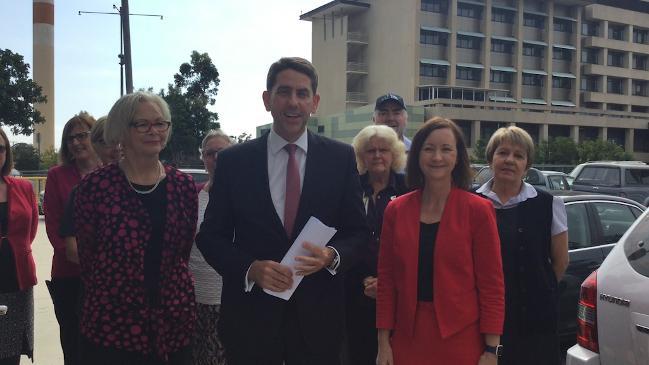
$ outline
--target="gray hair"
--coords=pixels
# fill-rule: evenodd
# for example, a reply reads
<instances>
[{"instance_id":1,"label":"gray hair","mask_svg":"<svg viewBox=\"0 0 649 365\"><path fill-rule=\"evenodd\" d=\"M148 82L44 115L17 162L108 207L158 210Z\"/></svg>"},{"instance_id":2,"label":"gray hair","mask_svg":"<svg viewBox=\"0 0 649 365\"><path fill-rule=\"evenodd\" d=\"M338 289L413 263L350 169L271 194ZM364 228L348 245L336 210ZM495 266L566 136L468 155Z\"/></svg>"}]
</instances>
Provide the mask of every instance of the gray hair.
<instances>
[{"instance_id":1,"label":"gray hair","mask_svg":"<svg viewBox=\"0 0 649 365\"><path fill-rule=\"evenodd\" d=\"M383 140L388 143L393 158L391 170L397 172L403 170L406 164L406 160L405 145L398 137L397 133L390 127L383 125L369 125L361 130L353 139L352 144L355 152L358 170L360 174L364 174L367 170L367 167L364 162L363 155L364 151L371 139L375 137Z\"/></svg>"},{"instance_id":2,"label":"gray hair","mask_svg":"<svg viewBox=\"0 0 649 365\"><path fill-rule=\"evenodd\" d=\"M212 138L216 138L218 137L222 138L227 141L229 145L235 144L232 138L230 137L220 129L213 129L208 131L208 132L203 139L199 148L199 153L201 153L201 160L202 158L202 152L207 144Z\"/></svg>"},{"instance_id":3,"label":"gray hair","mask_svg":"<svg viewBox=\"0 0 649 365\"><path fill-rule=\"evenodd\" d=\"M138 106L143 102L152 102L158 106L164 119L171 122L171 117L168 105L164 99L158 95L148 92L138 91L131 94L127 94L121 97L113 106L108 114L104 129L104 139L107 144L112 145L116 145L122 143L128 134L131 122L132 122ZM171 135L171 125L164 142L165 146Z\"/></svg>"}]
</instances>

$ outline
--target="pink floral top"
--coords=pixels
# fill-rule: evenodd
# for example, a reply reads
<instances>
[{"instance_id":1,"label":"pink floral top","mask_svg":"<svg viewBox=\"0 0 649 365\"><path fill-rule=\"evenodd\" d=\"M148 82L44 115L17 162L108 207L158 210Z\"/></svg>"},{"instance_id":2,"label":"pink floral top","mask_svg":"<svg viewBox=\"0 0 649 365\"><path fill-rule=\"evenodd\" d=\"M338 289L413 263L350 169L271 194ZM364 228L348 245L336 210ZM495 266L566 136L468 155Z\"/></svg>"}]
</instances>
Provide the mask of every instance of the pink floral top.
<instances>
[{"instance_id":1,"label":"pink floral top","mask_svg":"<svg viewBox=\"0 0 649 365\"><path fill-rule=\"evenodd\" d=\"M197 193L191 177L171 167L165 167L167 203L163 236L159 286L159 305L150 304L147 299L144 281L144 257L151 234L151 221L138 195L129 185L124 174L117 165L111 164L88 175L80 182L75 203L75 225L78 230L79 251L81 267L81 277L84 288L80 329L83 336L96 345L145 354L154 354L163 359L189 344L195 321L195 304L193 280L188 268L188 260L196 229L197 213Z\"/></svg>"}]
</instances>

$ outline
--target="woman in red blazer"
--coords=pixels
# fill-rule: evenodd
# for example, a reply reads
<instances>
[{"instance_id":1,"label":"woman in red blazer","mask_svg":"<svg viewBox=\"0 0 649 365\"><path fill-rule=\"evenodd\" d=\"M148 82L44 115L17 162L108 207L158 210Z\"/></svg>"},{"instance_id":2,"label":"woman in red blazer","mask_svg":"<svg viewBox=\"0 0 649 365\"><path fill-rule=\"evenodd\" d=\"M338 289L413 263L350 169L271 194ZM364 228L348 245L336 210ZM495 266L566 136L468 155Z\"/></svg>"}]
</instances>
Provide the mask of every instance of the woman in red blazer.
<instances>
[{"instance_id":1,"label":"woman in red blazer","mask_svg":"<svg viewBox=\"0 0 649 365\"><path fill-rule=\"evenodd\" d=\"M499 239L493 206L487 201L465 190L470 186L469 161L461 131L452 121L436 117L426 123L414 137L407 164L409 186L417 190L391 201L385 211L381 240L378 269L377 321L379 347L378 360L379 365L419 364L496 365L499 343L504 317L504 289Z\"/></svg>"},{"instance_id":2,"label":"woman in red blazer","mask_svg":"<svg viewBox=\"0 0 649 365\"><path fill-rule=\"evenodd\" d=\"M13 166L12 153L8 139L4 131L0 129L0 215L0 304L8 307L7 315L0 315L0 365L16 365L20 363L20 355L24 354L33 357L33 341L34 337L33 326L33 286L37 283L36 276L35 264L32 254L31 245L36 234L38 223L38 210L35 197L31 183L27 180L13 178L9 176Z\"/></svg>"}]
</instances>

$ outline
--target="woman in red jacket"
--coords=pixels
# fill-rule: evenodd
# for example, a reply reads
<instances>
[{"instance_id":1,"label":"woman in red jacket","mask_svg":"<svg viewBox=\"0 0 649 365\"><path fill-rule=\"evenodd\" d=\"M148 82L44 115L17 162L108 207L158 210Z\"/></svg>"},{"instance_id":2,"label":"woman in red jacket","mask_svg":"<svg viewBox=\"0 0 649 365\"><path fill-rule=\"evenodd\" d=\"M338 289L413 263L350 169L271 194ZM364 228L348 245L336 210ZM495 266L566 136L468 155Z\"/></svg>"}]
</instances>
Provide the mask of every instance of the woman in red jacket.
<instances>
[{"instance_id":1,"label":"woman in red jacket","mask_svg":"<svg viewBox=\"0 0 649 365\"><path fill-rule=\"evenodd\" d=\"M409 187L416 190L392 201L385 210L379 256L378 275L377 320L379 350L378 365L416 364L496 365L504 314L504 291L499 242L494 210L488 201L466 191L470 184L469 161L461 131L452 121L437 117L429 121L418 131L413 140L407 163L407 180Z\"/></svg>"},{"instance_id":2,"label":"woman in red jacket","mask_svg":"<svg viewBox=\"0 0 649 365\"><path fill-rule=\"evenodd\" d=\"M31 183L27 180L14 178L9 176L13 166L12 153L8 139L4 131L0 128L0 284L0 304L8 307L6 315L0 315L0 365L19 365L21 353L33 358L33 315L34 311L33 288L37 281L34 260L32 256L31 245L36 234L38 223L38 211L34 194Z\"/></svg>"},{"instance_id":3,"label":"woman in red jacket","mask_svg":"<svg viewBox=\"0 0 649 365\"><path fill-rule=\"evenodd\" d=\"M48 172L43 205L44 209L47 235L54 249L54 253L51 272L52 280L47 283L53 302L56 317L60 327L60 339L63 352L65 365L72 365L79 364L78 356L79 326L78 310L80 286L79 265L67 259L64 237L60 236L59 231L66 204L73 187L78 184L83 176L96 169L100 165L90 142L90 131L95 122L94 118L85 112L81 112L69 120L64 126L59 154L60 164L52 168Z\"/></svg>"}]
</instances>

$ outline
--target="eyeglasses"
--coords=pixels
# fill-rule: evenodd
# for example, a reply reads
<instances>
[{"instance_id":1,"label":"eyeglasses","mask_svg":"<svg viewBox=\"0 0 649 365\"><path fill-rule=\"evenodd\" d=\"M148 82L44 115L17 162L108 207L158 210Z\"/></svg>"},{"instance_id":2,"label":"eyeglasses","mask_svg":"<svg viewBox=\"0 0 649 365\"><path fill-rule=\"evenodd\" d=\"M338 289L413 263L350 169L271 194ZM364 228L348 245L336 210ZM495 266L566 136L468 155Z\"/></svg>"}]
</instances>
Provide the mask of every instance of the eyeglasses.
<instances>
[{"instance_id":1,"label":"eyeglasses","mask_svg":"<svg viewBox=\"0 0 649 365\"><path fill-rule=\"evenodd\" d=\"M67 143L73 143L75 139L80 142L82 142L86 140L89 136L90 135L90 131L85 131L72 135L68 135L65 139Z\"/></svg>"},{"instance_id":2,"label":"eyeglasses","mask_svg":"<svg viewBox=\"0 0 649 365\"><path fill-rule=\"evenodd\" d=\"M5 145L0 145L0 154L2 154L6 152L7 150L7 146Z\"/></svg>"},{"instance_id":3,"label":"eyeglasses","mask_svg":"<svg viewBox=\"0 0 649 365\"><path fill-rule=\"evenodd\" d=\"M158 132L163 132L168 130L171 124L171 121L162 121L150 122L142 120L143 121L135 121L130 123L129 126L135 130L140 133L148 133L152 129Z\"/></svg>"},{"instance_id":4,"label":"eyeglasses","mask_svg":"<svg viewBox=\"0 0 649 365\"><path fill-rule=\"evenodd\" d=\"M223 150L221 149L217 149L219 150L206 150L202 152L202 153L204 157L208 157L217 158L218 154Z\"/></svg>"}]
</instances>

